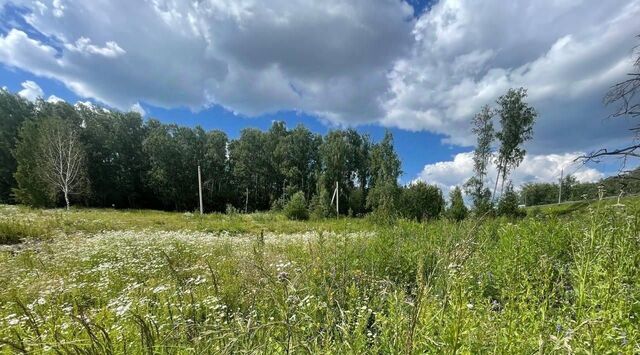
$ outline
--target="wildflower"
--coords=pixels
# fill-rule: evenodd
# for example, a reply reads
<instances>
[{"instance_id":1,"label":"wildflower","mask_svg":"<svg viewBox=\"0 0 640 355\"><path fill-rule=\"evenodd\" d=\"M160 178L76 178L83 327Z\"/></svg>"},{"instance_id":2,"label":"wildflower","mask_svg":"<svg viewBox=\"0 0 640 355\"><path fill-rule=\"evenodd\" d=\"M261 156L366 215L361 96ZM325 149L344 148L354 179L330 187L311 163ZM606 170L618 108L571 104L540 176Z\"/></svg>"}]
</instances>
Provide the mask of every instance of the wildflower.
<instances>
[{"instance_id":1,"label":"wildflower","mask_svg":"<svg viewBox=\"0 0 640 355\"><path fill-rule=\"evenodd\" d=\"M157 286L151 291L155 294L165 291L169 289L167 286L163 285L158 285L160 286Z\"/></svg>"},{"instance_id":2,"label":"wildflower","mask_svg":"<svg viewBox=\"0 0 640 355\"><path fill-rule=\"evenodd\" d=\"M283 271L279 273L277 277L280 282L284 282L288 280L289 278L289 274L287 272Z\"/></svg>"},{"instance_id":3,"label":"wildflower","mask_svg":"<svg viewBox=\"0 0 640 355\"><path fill-rule=\"evenodd\" d=\"M471 303L469 303L466 305L469 310L472 310L474 307L475 306Z\"/></svg>"},{"instance_id":4,"label":"wildflower","mask_svg":"<svg viewBox=\"0 0 640 355\"><path fill-rule=\"evenodd\" d=\"M116 308L116 313L118 316L122 316L123 315L129 310L131 306L131 302L128 302L127 304L121 305Z\"/></svg>"}]
</instances>

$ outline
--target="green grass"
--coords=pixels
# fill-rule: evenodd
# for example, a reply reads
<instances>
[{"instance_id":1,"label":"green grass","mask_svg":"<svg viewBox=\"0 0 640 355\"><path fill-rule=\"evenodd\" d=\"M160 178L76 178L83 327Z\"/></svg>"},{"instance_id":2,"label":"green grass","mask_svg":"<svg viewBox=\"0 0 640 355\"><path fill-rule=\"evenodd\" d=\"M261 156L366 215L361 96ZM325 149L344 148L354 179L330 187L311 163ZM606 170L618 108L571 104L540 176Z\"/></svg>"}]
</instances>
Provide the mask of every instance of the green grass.
<instances>
[{"instance_id":1,"label":"green grass","mask_svg":"<svg viewBox=\"0 0 640 355\"><path fill-rule=\"evenodd\" d=\"M638 201L629 200L623 208L599 202L567 213L548 213L518 221L501 219L455 223L442 220L419 224L402 220L392 226L378 226L363 218L301 222L289 221L277 214L233 215L197 215L143 211L77 210L71 212L36 210L20 207L0 207L0 221L7 224L28 225L48 236L33 243L4 247L0 260L0 352L117 353L329 353L333 354L428 353L640 353L640 226Z\"/></svg>"}]
</instances>

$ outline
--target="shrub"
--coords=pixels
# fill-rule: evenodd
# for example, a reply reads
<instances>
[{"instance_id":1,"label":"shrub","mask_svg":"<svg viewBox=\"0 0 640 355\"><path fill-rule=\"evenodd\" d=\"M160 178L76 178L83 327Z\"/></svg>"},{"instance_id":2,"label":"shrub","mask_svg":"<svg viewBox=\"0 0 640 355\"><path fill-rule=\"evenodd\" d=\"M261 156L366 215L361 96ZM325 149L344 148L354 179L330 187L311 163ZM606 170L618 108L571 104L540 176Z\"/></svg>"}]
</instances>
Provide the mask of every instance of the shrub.
<instances>
[{"instance_id":1,"label":"shrub","mask_svg":"<svg viewBox=\"0 0 640 355\"><path fill-rule=\"evenodd\" d=\"M373 211L374 220L380 221L384 221L384 223L392 223L398 215L397 211L401 194L401 190L400 189L395 181L387 181L371 189L367 198L367 207L371 208Z\"/></svg>"},{"instance_id":2,"label":"shrub","mask_svg":"<svg viewBox=\"0 0 640 355\"><path fill-rule=\"evenodd\" d=\"M311 199L309 209L311 212L311 216L315 219L320 219L327 218L331 213L326 196L326 190L322 189L319 194L315 194ZM334 214L335 217L335 211Z\"/></svg>"},{"instance_id":3,"label":"shrub","mask_svg":"<svg viewBox=\"0 0 640 355\"><path fill-rule=\"evenodd\" d=\"M444 210L445 204L441 189L434 185L429 185L423 182L417 182L402 190L401 202L400 206L404 217L420 221L424 219L429 219L438 218Z\"/></svg>"},{"instance_id":4,"label":"shrub","mask_svg":"<svg viewBox=\"0 0 640 355\"><path fill-rule=\"evenodd\" d=\"M234 215L239 213L239 210L231 204L229 202L226 206L225 213L228 215Z\"/></svg>"},{"instance_id":5,"label":"shrub","mask_svg":"<svg viewBox=\"0 0 640 355\"><path fill-rule=\"evenodd\" d=\"M509 184L506 189L506 190L499 200L497 208L497 212L498 216L504 216L514 218L520 218L525 216L526 212L522 209L518 207L519 203L518 196L514 190L511 184Z\"/></svg>"},{"instance_id":6,"label":"shrub","mask_svg":"<svg viewBox=\"0 0 640 355\"><path fill-rule=\"evenodd\" d=\"M304 193L300 191L294 194L284 208L284 213L287 218L291 220L306 220L309 218L309 214L306 203L306 200L304 196Z\"/></svg>"},{"instance_id":7,"label":"shrub","mask_svg":"<svg viewBox=\"0 0 640 355\"><path fill-rule=\"evenodd\" d=\"M468 214L468 210L464 203L461 190L459 187L455 187L450 193L450 206L447 212L447 216L451 219L456 221L460 221L466 218Z\"/></svg>"},{"instance_id":8,"label":"shrub","mask_svg":"<svg viewBox=\"0 0 640 355\"><path fill-rule=\"evenodd\" d=\"M280 198L276 199L272 204L271 209L271 211L278 212L282 211L287 202L286 196L283 194Z\"/></svg>"}]
</instances>

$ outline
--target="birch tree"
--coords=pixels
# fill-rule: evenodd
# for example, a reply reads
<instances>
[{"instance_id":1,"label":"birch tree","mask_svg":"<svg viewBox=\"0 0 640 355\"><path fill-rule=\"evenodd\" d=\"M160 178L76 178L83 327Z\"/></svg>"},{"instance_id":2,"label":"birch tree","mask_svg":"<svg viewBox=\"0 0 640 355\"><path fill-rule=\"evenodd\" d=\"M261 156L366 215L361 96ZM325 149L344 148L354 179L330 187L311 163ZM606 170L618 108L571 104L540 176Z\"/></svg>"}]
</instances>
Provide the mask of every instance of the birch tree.
<instances>
[{"instance_id":1,"label":"birch tree","mask_svg":"<svg viewBox=\"0 0 640 355\"><path fill-rule=\"evenodd\" d=\"M70 195L79 194L83 191L86 186L86 167L85 152L80 141L79 132L69 124L59 119L51 119L41 123L40 131L39 148L40 157L38 165L38 172L45 183L47 183L53 196L63 195L65 201L66 209L69 210L70 204Z\"/></svg>"},{"instance_id":2,"label":"birch tree","mask_svg":"<svg viewBox=\"0 0 640 355\"><path fill-rule=\"evenodd\" d=\"M486 104L477 115L473 118L472 123L473 126L472 131L477 137L477 144L475 149L473 158L474 166L474 176L468 180L465 184L466 191L473 197L473 202L475 211L480 214L487 212L491 207L491 194L489 189L485 187L485 179L487 175L489 165L492 154L492 144L495 137L495 133L493 123L494 111Z\"/></svg>"},{"instance_id":3,"label":"birch tree","mask_svg":"<svg viewBox=\"0 0 640 355\"><path fill-rule=\"evenodd\" d=\"M533 135L533 127L537 114L534 108L524 101L527 96L527 91L523 88L509 89L508 92L497 100L498 107L496 112L499 118L501 126L501 131L495 134L500 144L496 161L497 173L496 182L493 195L495 199L498 181L501 177L501 195L504 188L504 184L508 179L508 175L523 161L526 151L522 145L527 141L531 139Z\"/></svg>"}]
</instances>

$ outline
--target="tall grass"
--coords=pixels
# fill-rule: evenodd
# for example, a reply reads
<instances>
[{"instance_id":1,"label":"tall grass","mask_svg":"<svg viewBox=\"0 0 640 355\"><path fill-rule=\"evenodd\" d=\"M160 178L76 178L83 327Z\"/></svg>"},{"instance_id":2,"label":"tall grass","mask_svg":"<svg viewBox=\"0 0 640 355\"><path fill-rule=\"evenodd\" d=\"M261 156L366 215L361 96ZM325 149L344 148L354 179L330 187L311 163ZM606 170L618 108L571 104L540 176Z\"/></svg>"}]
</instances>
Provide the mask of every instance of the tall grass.
<instances>
[{"instance_id":1,"label":"tall grass","mask_svg":"<svg viewBox=\"0 0 640 355\"><path fill-rule=\"evenodd\" d=\"M0 348L1 352L116 353L333 353L337 354L386 353L640 353L640 231L635 208L597 206L572 217L529 218L515 223L507 220L414 223L401 220L392 226L369 226L360 221L344 220L316 228L320 224L300 224L313 231L272 233L284 219L263 214L259 222L267 233L248 231L233 236L218 232L212 222L207 222L213 234L194 221L195 228L129 230L125 228L86 231L85 222L74 224L74 213L65 216L70 233L58 235L43 245L0 254ZM91 212L81 212L82 219L91 219ZM137 218L149 225L142 213ZM72 232L75 224L82 233ZM35 211L20 211L17 216Z\"/></svg>"}]
</instances>

